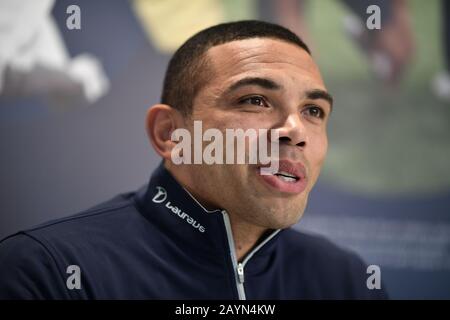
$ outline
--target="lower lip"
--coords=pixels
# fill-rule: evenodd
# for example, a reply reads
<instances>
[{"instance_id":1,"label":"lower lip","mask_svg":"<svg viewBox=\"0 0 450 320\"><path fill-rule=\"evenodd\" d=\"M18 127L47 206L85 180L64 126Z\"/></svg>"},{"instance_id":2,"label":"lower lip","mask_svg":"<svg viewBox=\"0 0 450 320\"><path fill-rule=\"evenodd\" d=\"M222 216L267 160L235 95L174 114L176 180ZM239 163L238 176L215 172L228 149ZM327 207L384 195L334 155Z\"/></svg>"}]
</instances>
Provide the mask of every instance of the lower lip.
<instances>
[{"instance_id":1,"label":"lower lip","mask_svg":"<svg viewBox=\"0 0 450 320\"><path fill-rule=\"evenodd\" d=\"M261 169L257 168L257 173L262 179L265 183L266 183L271 187L281 192L296 194L303 192L306 188L307 182L305 178L300 179L294 182L287 182L282 180L276 176L274 175L262 175L260 174L260 170Z\"/></svg>"}]
</instances>

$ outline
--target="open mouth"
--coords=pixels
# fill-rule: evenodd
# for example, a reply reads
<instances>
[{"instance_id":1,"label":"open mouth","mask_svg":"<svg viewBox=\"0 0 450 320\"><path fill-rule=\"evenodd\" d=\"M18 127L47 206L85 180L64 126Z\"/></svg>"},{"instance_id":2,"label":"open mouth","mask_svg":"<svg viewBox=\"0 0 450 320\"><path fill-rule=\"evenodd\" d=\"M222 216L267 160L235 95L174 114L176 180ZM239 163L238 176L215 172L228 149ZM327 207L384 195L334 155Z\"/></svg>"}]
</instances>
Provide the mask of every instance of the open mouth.
<instances>
[{"instance_id":1,"label":"open mouth","mask_svg":"<svg viewBox=\"0 0 450 320\"><path fill-rule=\"evenodd\" d=\"M280 160L278 163L278 169L275 173L271 174L261 175L258 167L258 174L270 189L275 189L278 191L286 193L300 193L305 189L307 184L306 173L304 166L300 163L296 163L286 160Z\"/></svg>"},{"instance_id":2,"label":"open mouth","mask_svg":"<svg viewBox=\"0 0 450 320\"><path fill-rule=\"evenodd\" d=\"M274 176L276 176L281 180L285 182L291 183L295 183L297 181L301 179L295 175L289 173L284 171L280 171L274 174Z\"/></svg>"}]
</instances>

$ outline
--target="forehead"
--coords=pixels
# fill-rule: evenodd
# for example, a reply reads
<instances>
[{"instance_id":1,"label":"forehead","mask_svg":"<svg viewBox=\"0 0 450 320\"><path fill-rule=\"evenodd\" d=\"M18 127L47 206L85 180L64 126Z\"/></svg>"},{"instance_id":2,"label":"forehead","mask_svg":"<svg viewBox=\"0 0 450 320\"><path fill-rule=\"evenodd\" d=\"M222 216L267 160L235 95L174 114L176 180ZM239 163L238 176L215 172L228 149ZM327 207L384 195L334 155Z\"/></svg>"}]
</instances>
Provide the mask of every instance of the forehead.
<instances>
[{"instance_id":1,"label":"forehead","mask_svg":"<svg viewBox=\"0 0 450 320\"><path fill-rule=\"evenodd\" d=\"M278 40L266 38L254 38L230 42L210 48L206 53L213 76L214 82L224 84L245 76L269 76L280 82L290 81L289 80L316 88L325 88L324 84L318 68L312 58L305 50L294 44Z\"/></svg>"}]
</instances>

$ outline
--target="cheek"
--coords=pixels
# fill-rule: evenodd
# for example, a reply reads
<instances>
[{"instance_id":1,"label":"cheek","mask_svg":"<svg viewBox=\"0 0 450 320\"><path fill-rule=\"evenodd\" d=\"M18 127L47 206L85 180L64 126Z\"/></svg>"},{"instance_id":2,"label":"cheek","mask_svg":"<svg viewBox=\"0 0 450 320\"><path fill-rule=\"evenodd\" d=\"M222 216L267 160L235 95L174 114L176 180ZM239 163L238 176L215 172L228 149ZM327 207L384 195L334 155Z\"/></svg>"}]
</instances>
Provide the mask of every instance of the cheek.
<instances>
[{"instance_id":1,"label":"cheek","mask_svg":"<svg viewBox=\"0 0 450 320\"><path fill-rule=\"evenodd\" d=\"M310 140L309 157L309 163L311 167L311 173L314 179L317 179L321 169L326 157L328 146L328 141L326 133L316 136Z\"/></svg>"},{"instance_id":2,"label":"cheek","mask_svg":"<svg viewBox=\"0 0 450 320\"><path fill-rule=\"evenodd\" d=\"M326 155L328 147L328 141L326 127L313 131L311 131L310 139L310 143L309 148L310 146L311 155L314 159L309 159L316 164L321 164L324 162Z\"/></svg>"},{"instance_id":3,"label":"cheek","mask_svg":"<svg viewBox=\"0 0 450 320\"><path fill-rule=\"evenodd\" d=\"M325 133L322 138L320 143L320 147L318 151L318 157L320 160L320 166L322 166L322 165L325 160L328 148L328 139L326 133Z\"/></svg>"}]
</instances>

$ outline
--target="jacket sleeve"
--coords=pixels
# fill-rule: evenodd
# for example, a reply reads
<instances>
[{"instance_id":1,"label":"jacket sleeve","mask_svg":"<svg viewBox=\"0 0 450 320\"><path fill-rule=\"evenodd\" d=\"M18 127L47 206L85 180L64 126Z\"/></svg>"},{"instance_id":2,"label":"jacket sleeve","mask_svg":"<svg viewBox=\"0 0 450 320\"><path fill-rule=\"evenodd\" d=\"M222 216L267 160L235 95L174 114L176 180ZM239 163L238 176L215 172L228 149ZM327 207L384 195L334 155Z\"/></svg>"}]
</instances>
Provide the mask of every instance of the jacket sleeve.
<instances>
[{"instance_id":1,"label":"jacket sleeve","mask_svg":"<svg viewBox=\"0 0 450 320\"><path fill-rule=\"evenodd\" d=\"M58 268L55 260L48 249L41 242L29 235L24 233L19 233L5 239L0 242L0 299L71 299L66 287L64 276Z\"/></svg>"}]
</instances>

